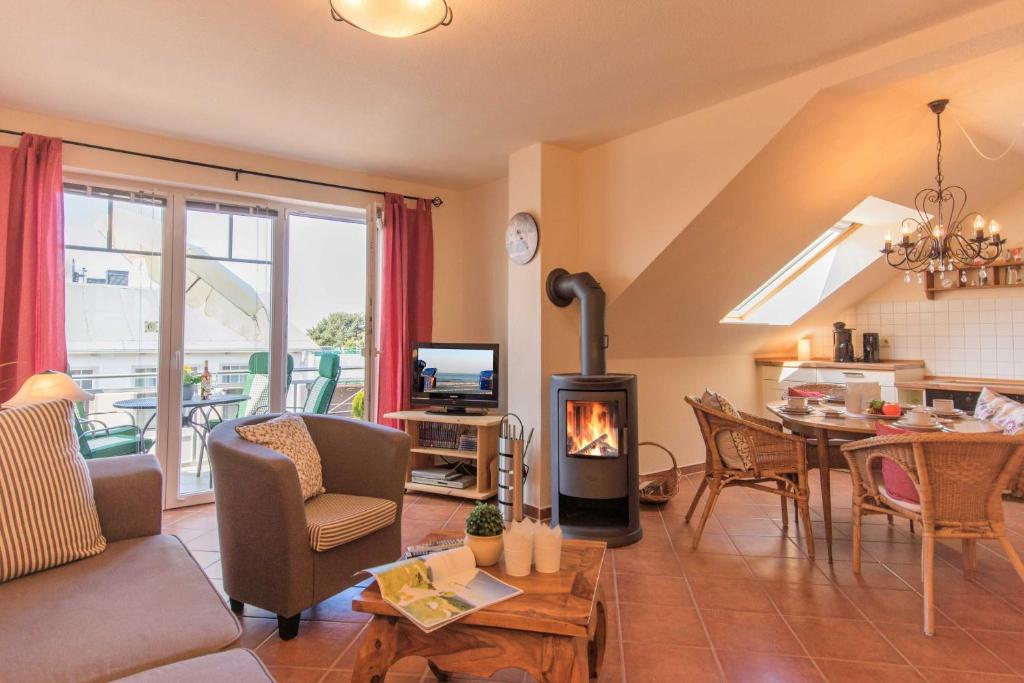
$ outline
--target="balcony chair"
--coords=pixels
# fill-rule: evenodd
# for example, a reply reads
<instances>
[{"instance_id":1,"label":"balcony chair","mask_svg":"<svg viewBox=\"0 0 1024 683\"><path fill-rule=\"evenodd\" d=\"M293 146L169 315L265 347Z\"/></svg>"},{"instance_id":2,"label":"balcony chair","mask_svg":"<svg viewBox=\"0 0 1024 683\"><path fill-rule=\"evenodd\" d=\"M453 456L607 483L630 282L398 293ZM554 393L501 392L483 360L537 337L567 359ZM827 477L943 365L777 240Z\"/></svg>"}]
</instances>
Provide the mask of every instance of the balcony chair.
<instances>
[{"instance_id":1,"label":"balcony chair","mask_svg":"<svg viewBox=\"0 0 1024 683\"><path fill-rule=\"evenodd\" d=\"M263 422L276 415L268 414L222 423L209 436L224 587L233 611L242 612L246 603L278 614L279 636L286 641L297 634L301 612L362 580L359 570L396 560L401 554L401 517L405 479L412 443L407 433L338 415L301 415L320 454L325 492L304 501L295 464L287 456L238 436L235 426ZM325 548L322 539L331 536L331 543Z\"/></svg>"},{"instance_id":2,"label":"balcony chair","mask_svg":"<svg viewBox=\"0 0 1024 683\"><path fill-rule=\"evenodd\" d=\"M797 507L798 519L803 522L808 556L814 559L814 542L809 510L809 494L807 470L806 441L800 436L784 433L779 423L737 411L720 396L707 392L701 398L688 396L684 399L693 409L706 445L705 472L685 518L689 522L705 490L709 493L692 545L694 551L698 548L704 529L719 495L726 487L739 486L767 492L780 496L783 529L788 527L787 499L792 499Z\"/></svg>"},{"instance_id":3,"label":"balcony chair","mask_svg":"<svg viewBox=\"0 0 1024 683\"><path fill-rule=\"evenodd\" d=\"M145 438L140 429L132 419L132 424L109 426L92 416L109 413L99 413L85 414L83 406L79 403L74 412L74 423L81 453L87 459L137 454L141 452L147 452L153 443L153 439Z\"/></svg>"},{"instance_id":4,"label":"balcony chair","mask_svg":"<svg viewBox=\"0 0 1024 683\"><path fill-rule=\"evenodd\" d=\"M1003 518L1002 491L1024 461L1024 435L916 433L872 438L843 445L842 451L848 461L853 481L853 545L852 570L859 575L861 566L861 528L863 515L876 514L895 515L920 523L923 530L921 570L924 587L924 634L934 635L934 560L936 539L961 539L964 575L969 578L977 564L976 547L978 539L997 539L1017 574L1024 580L1024 565L1008 539ZM921 502L913 503L895 497L887 490L879 468L874 465L888 458L907 474L917 489Z\"/></svg>"},{"instance_id":5,"label":"balcony chair","mask_svg":"<svg viewBox=\"0 0 1024 683\"><path fill-rule=\"evenodd\" d=\"M340 374L340 357L336 354L332 353L321 356L318 371L318 376L309 387L302 409L303 413L324 414L328 413Z\"/></svg>"}]
</instances>

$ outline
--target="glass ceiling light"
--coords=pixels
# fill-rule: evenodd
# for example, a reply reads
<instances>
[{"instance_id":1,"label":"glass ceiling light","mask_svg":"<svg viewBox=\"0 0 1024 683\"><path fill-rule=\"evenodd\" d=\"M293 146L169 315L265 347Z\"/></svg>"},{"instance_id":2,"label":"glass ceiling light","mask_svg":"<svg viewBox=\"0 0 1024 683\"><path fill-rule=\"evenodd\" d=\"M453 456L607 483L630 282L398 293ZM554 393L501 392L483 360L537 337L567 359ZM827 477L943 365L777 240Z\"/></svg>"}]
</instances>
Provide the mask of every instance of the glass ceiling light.
<instances>
[{"instance_id":1,"label":"glass ceiling light","mask_svg":"<svg viewBox=\"0 0 1024 683\"><path fill-rule=\"evenodd\" d=\"M447 0L329 0L332 18L336 21L343 22L370 33L384 37L397 38L407 37L427 32L441 26L447 26L451 24L453 16Z\"/></svg>"},{"instance_id":2,"label":"glass ceiling light","mask_svg":"<svg viewBox=\"0 0 1024 683\"><path fill-rule=\"evenodd\" d=\"M891 235L886 235L883 251L889 266L906 271L916 272L929 271L937 271L956 270L956 264L963 266L982 266L992 264L1000 255L1005 239L1001 237L999 224L993 220L988 225L988 235L985 234L985 219L978 213L964 213L967 197L966 191L961 186L944 186L942 168L942 140L941 117L949 100L942 99L929 102L928 107L935 114L937 139L935 187L920 190L914 198L918 216L905 218L901 227L901 240L894 243Z\"/></svg>"}]
</instances>

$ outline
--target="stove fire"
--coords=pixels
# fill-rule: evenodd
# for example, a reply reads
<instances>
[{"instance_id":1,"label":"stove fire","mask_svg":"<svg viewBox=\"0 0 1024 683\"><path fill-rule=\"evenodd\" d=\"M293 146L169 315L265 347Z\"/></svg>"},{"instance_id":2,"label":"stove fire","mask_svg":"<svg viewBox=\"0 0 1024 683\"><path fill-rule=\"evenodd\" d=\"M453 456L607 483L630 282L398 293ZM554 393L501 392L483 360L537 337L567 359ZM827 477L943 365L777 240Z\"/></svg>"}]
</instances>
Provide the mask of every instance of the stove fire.
<instances>
[{"instance_id":1,"label":"stove fire","mask_svg":"<svg viewBox=\"0 0 1024 683\"><path fill-rule=\"evenodd\" d=\"M618 417L616 404L593 401L579 401L567 400L566 405L566 437L567 453L572 456L581 457L619 457Z\"/></svg>"}]
</instances>

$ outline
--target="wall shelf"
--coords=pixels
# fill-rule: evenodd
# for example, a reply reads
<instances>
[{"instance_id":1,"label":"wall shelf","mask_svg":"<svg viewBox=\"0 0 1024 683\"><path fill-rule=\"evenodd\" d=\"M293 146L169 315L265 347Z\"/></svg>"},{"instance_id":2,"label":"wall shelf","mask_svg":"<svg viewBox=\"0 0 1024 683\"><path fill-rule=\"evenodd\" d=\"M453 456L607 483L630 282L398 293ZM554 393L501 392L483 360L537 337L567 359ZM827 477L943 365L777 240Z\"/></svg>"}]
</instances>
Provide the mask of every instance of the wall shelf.
<instances>
[{"instance_id":1,"label":"wall shelf","mask_svg":"<svg viewBox=\"0 0 1024 683\"><path fill-rule=\"evenodd\" d=\"M971 290L983 290L1024 287L1024 261L1002 261L986 266L975 265L967 266L954 266L954 271L951 276L948 271L942 273L937 273L924 272L924 287L927 300L933 299L936 293ZM944 275L952 278L953 283L948 287L942 287L939 283ZM988 277L982 280L980 274L981 269L986 268ZM967 272L968 283L961 282L962 272Z\"/></svg>"}]
</instances>

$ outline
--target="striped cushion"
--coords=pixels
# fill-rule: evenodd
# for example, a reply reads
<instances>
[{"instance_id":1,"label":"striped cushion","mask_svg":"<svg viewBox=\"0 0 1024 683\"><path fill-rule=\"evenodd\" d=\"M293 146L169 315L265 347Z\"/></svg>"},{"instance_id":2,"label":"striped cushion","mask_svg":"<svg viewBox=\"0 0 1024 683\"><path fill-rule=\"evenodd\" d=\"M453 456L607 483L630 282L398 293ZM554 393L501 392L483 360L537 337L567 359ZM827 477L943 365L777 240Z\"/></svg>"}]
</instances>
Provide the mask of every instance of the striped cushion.
<instances>
[{"instance_id":1,"label":"striped cushion","mask_svg":"<svg viewBox=\"0 0 1024 683\"><path fill-rule=\"evenodd\" d=\"M93 497L92 485L85 462L79 451L73 425L73 404L66 400L44 402L0 411L0 583L5 581L98 554L106 547Z\"/></svg>"},{"instance_id":2,"label":"striped cushion","mask_svg":"<svg viewBox=\"0 0 1024 683\"><path fill-rule=\"evenodd\" d=\"M253 374L249 390L249 398L247 402L244 415L238 415L242 417L267 413L269 406L269 380L268 376L260 374Z\"/></svg>"},{"instance_id":3,"label":"striped cushion","mask_svg":"<svg viewBox=\"0 0 1024 683\"><path fill-rule=\"evenodd\" d=\"M319 376L309 388L306 400L303 407L303 412L316 412L316 408L321 399L322 395L326 392L331 381L327 378Z\"/></svg>"},{"instance_id":4,"label":"striped cushion","mask_svg":"<svg viewBox=\"0 0 1024 683\"><path fill-rule=\"evenodd\" d=\"M311 546L314 551L325 551L355 540L394 523L396 518L397 506L395 502L390 500L360 496L328 493L313 497L305 503L305 511Z\"/></svg>"}]
</instances>

